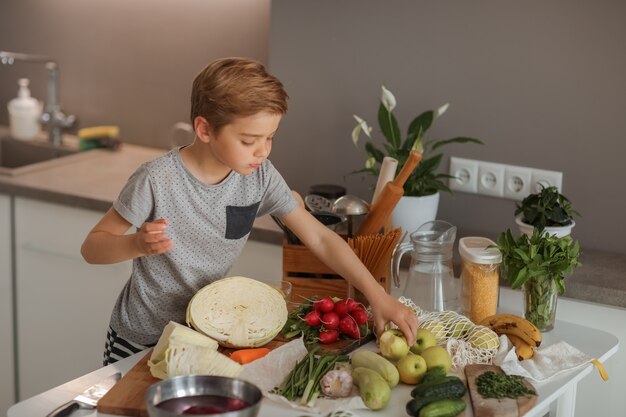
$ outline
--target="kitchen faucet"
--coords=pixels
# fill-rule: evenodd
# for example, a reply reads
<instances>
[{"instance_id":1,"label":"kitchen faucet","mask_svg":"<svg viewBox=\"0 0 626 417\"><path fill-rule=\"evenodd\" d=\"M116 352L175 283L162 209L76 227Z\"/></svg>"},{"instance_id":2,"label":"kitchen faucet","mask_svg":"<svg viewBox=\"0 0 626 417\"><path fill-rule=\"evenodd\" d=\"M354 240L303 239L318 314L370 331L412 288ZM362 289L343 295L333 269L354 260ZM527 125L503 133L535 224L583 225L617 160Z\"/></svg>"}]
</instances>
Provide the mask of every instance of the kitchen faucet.
<instances>
[{"instance_id":1,"label":"kitchen faucet","mask_svg":"<svg viewBox=\"0 0 626 417\"><path fill-rule=\"evenodd\" d=\"M63 129L71 128L76 122L76 117L73 115L65 115L61 109L59 97L59 68L57 63L52 59L46 56L29 54L0 51L0 64L11 65L18 61L38 63L43 63L48 72L47 93L47 101L45 106L45 110L41 117L42 122L46 125L48 133L48 138L51 144L55 146L61 146L62 134Z\"/></svg>"}]
</instances>

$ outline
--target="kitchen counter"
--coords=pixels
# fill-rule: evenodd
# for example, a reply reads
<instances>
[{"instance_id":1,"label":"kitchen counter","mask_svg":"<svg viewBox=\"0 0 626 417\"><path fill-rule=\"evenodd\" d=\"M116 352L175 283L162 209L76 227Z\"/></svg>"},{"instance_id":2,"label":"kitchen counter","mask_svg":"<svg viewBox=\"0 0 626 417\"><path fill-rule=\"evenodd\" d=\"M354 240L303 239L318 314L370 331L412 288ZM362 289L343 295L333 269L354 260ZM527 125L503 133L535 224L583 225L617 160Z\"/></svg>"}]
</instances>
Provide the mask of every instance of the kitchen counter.
<instances>
[{"instance_id":1,"label":"kitchen counter","mask_svg":"<svg viewBox=\"0 0 626 417\"><path fill-rule=\"evenodd\" d=\"M15 176L0 175L0 193L104 212L109 208L128 178L140 164L164 154L166 150L133 145L125 143L116 151L99 149L89 151L77 158L67 156L63 162L51 167ZM574 274L566 279L566 296L571 298L626 308L626 255L583 248L581 258L583 266L577 269ZM250 239L275 244L282 244L282 232L268 216L256 219ZM0 127L0 135L4 131Z\"/></svg>"},{"instance_id":2,"label":"kitchen counter","mask_svg":"<svg viewBox=\"0 0 626 417\"><path fill-rule=\"evenodd\" d=\"M44 415L64 403L70 400L90 386L118 371L125 375L133 365L146 355L144 351L97 370L12 406L8 411L8 417ZM580 381L594 369L592 363L583 366L556 376L542 383L534 383L539 397L537 403L525 416L530 417L541 417L549 411L558 417L569 417L575 414L577 390ZM618 351L618 340L613 334L572 323L561 321L557 321L554 331L544 334L544 344L548 346L563 340L590 356L604 362ZM411 385L399 384L392 392L392 399L382 413L386 415L403 415L406 403L410 396ZM302 415L303 412L264 398L259 413L259 417L293 417ZM373 417L381 413L363 409L355 410L360 415ZM102 415L94 410L82 410L81 416L91 416ZM374 343L370 342L365 348L374 349ZM471 409L467 409L466 416L472 416Z\"/></svg>"}]
</instances>

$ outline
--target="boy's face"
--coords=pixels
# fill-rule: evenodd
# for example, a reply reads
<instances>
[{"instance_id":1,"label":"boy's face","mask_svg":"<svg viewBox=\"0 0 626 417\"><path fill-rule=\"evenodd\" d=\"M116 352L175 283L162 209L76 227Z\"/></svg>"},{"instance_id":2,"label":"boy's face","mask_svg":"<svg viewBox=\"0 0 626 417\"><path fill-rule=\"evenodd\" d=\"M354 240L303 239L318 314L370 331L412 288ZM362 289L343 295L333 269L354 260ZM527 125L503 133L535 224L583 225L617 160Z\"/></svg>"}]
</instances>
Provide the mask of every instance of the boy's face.
<instances>
[{"instance_id":1,"label":"boy's face","mask_svg":"<svg viewBox=\"0 0 626 417\"><path fill-rule=\"evenodd\" d=\"M212 154L218 162L243 175L248 175L258 168L269 155L271 151L273 138L278 128L282 115L265 112L260 112L254 115L238 118L226 125L216 134L212 134L209 143Z\"/></svg>"}]
</instances>

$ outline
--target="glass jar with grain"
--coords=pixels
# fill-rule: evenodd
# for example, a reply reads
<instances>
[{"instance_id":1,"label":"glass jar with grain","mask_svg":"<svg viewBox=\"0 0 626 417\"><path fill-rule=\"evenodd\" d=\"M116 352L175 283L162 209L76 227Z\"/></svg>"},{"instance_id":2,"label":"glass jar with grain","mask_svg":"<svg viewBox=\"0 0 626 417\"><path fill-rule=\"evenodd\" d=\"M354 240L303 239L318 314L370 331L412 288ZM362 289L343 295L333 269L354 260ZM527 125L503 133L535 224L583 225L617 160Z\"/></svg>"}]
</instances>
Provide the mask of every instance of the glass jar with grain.
<instances>
[{"instance_id":1,"label":"glass jar with grain","mask_svg":"<svg viewBox=\"0 0 626 417\"><path fill-rule=\"evenodd\" d=\"M482 237L464 237L459 240L459 252L461 256L461 291L463 307L463 314L475 323L479 323L483 319L496 313L499 294L499 268L502 258L500 251L496 248L490 246L495 244L492 240Z\"/></svg>"}]
</instances>

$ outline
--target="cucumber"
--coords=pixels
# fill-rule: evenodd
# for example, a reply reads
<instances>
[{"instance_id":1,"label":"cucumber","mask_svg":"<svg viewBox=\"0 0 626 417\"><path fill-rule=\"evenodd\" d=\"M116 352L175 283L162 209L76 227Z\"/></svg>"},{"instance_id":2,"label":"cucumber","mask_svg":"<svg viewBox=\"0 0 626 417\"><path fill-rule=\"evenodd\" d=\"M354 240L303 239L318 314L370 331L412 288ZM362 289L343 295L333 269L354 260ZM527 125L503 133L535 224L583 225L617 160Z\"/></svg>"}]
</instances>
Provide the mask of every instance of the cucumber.
<instances>
[{"instance_id":1,"label":"cucumber","mask_svg":"<svg viewBox=\"0 0 626 417\"><path fill-rule=\"evenodd\" d=\"M417 397L412 399L407 403L406 407L406 411L408 415L414 417L418 417L420 410L429 404L441 400L450 399L450 397L446 396L439 397L435 396L430 397Z\"/></svg>"},{"instance_id":2,"label":"cucumber","mask_svg":"<svg viewBox=\"0 0 626 417\"><path fill-rule=\"evenodd\" d=\"M458 398L462 397L466 390L465 385L457 376L448 376L429 383L424 383L417 386L411 391L411 396L415 398L418 397L435 397Z\"/></svg>"},{"instance_id":3,"label":"cucumber","mask_svg":"<svg viewBox=\"0 0 626 417\"><path fill-rule=\"evenodd\" d=\"M460 413L465 410L466 404L464 400L457 398L452 399L446 399L433 402L423 407L419 412L418 417L452 417L456 416Z\"/></svg>"},{"instance_id":4,"label":"cucumber","mask_svg":"<svg viewBox=\"0 0 626 417\"><path fill-rule=\"evenodd\" d=\"M422 383L426 383L433 382L437 380L441 379L447 375L445 369L440 366L436 366L438 367L434 367L427 371L425 375L422 380Z\"/></svg>"}]
</instances>

